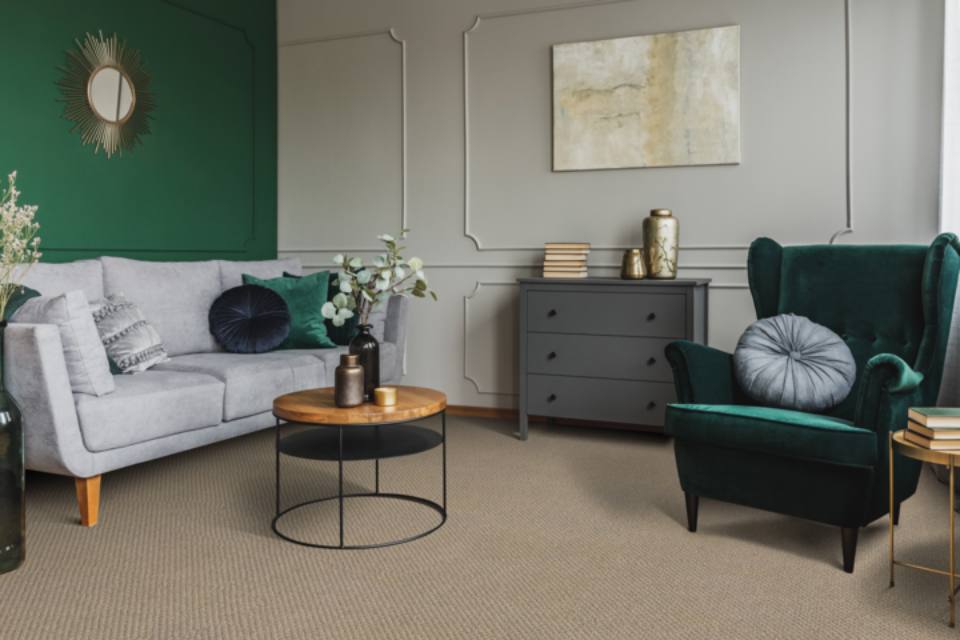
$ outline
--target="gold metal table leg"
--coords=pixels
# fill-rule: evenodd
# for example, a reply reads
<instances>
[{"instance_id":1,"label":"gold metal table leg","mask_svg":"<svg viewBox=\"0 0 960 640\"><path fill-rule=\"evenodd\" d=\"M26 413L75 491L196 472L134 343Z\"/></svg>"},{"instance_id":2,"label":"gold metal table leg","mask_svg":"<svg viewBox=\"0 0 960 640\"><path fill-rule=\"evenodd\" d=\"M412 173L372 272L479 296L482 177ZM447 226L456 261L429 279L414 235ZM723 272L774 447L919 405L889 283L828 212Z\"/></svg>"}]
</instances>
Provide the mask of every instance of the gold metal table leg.
<instances>
[{"instance_id":1,"label":"gold metal table leg","mask_svg":"<svg viewBox=\"0 0 960 640\"><path fill-rule=\"evenodd\" d=\"M894 544L894 510L895 506L894 493L894 462L893 433L891 432L888 438L888 447L889 445L888 460L889 469L888 471L889 493L889 544L890 566L890 578L889 587L894 587L894 569L895 565Z\"/></svg>"},{"instance_id":2,"label":"gold metal table leg","mask_svg":"<svg viewBox=\"0 0 960 640\"><path fill-rule=\"evenodd\" d=\"M949 555L949 602L950 608L949 627L955 627L955 591L954 587L955 561L955 519L954 502L955 480L955 468L951 457L949 464L949 495L948 500L949 522Z\"/></svg>"}]
</instances>

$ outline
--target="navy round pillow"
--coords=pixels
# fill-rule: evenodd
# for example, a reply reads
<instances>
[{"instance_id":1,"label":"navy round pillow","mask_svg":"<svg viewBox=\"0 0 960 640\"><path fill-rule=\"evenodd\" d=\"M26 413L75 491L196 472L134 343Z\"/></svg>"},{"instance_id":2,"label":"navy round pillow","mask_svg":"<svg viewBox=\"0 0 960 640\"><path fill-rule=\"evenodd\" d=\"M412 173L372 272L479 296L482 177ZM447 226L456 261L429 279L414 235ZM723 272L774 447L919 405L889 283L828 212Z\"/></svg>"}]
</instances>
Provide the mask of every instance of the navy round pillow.
<instances>
[{"instance_id":1,"label":"navy round pillow","mask_svg":"<svg viewBox=\"0 0 960 640\"><path fill-rule=\"evenodd\" d=\"M226 290L214 302L209 311L209 330L216 340L226 351L234 353L261 353L277 348L288 336L290 329L290 315L287 304L279 294L265 287L254 285L243 285Z\"/></svg>"},{"instance_id":2,"label":"navy round pillow","mask_svg":"<svg viewBox=\"0 0 960 640\"><path fill-rule=\"evenodd\" d=\"M822 411L838 405L850 394L856 378L856 364L851 351L843 339L831 330L804 317L791 314L783 314L755 321L740 338L733 357L736 380L741 388L751 399L766 405L811 412Z\"/></svg>"}]
</instances>

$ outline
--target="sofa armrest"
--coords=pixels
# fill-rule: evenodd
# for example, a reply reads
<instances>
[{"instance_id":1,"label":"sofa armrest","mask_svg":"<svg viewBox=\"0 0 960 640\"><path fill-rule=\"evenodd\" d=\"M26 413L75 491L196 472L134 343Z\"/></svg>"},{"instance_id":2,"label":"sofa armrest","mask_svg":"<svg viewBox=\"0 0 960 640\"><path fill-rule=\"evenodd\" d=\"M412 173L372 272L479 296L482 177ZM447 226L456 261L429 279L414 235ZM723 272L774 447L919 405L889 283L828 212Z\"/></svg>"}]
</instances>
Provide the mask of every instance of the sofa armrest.
<instances>
[{"instance_id":1,"label":"sofa armrest","mask_svg":"<svg viewBox=\"0 0 960 640\"><path fill-rule=\"evenodd\" d=\"M854 421L856 425L872 429L880 433L902 428L905 424L907 410L911 404L921 403L921 384L924 378L923 374L914 370L901 358L892 354L885 353L872 356L865 366L858 391Z\"/></svg>"},{"instance_id":2,"label":"sofa armrest","mask_svg":"<svg viewBox=\"0 0 960 640\"><path fill-rule=\"evenodd\" d=\"M5 330L5 356L3 372L6 387L21 409L24 427L26 466L30 469L78 477L95 476L92 456L83 443L58 327L54 325L11 323Z\"/></svg>"},{"instance_id":3,"label":"sofa armrest","mask_svg":"<svg viewBox=\"0 0 960 640\"><path fill-rule=\"evenodd\" d=\"M732 355L714 348L686 340L671 342L665 349L665 354L672 368L678 401L682 403L721 404L738 404L742 402L742 395L735 381Z\"/></svg>"},{"instance_id":4,"label":"sofa armrest","mask_svg":"<svg viewBox=\"0 0 960 640\"><path fill-rule=\"evenodd\" d=\"M390 296L388 302L384 330L384 341L396 344L397 350L396 370L392 372L382 372L392 374L382 376L386 380L399 381L405 370L407 330L407 323L409 300L406 296Z\"/></svg>"}]
</instances>

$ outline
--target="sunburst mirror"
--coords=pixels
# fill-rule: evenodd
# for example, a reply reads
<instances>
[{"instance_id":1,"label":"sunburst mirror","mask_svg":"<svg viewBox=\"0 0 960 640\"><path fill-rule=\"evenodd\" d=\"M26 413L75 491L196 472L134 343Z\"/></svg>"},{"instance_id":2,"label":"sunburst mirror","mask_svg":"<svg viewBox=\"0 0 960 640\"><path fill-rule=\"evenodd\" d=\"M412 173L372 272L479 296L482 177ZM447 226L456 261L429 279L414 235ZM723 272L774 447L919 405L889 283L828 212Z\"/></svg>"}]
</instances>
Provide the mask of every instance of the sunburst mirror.
<instances>
[{"instance_id":1,"label":"sunburst mirror","mask_svg":"<svg viewBox=\"0 0 960 640\"><path fill-rule=\"evenodd\" d=\"M71 132L78 131L83 144L95 144L95 153L103 149L107 157L132 149L140 143L142 136L150 133L149 119L155 103L149 89L150 77L144 70L139 51L130 48L115 34L105 38L102 32L97 35L87 33L83 41L77 40L75 49L67 50L65 66L60 69L64 75L58 83L65 104L63 116L74 123Z\"/></svg>"}]
</instances>

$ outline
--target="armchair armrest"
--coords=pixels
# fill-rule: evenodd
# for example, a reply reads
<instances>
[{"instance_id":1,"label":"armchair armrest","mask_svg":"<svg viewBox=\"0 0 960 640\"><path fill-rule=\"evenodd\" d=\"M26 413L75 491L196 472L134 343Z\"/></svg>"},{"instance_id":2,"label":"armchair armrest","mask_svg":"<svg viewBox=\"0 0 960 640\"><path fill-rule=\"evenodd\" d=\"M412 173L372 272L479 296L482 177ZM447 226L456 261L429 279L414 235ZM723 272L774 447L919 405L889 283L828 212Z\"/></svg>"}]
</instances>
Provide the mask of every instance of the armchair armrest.
<instances>
[{"instance_id":1,"label":"armchair armrest","mask_svg":"<svg viewBox=\"0 0 960 640\"><path fill-rule=\"evenodd\" d=\"M78 477L88 477L95 474L92 456L83 443L58 327L54 325L13 323L6 328L4 336L5 358L3 373L7 388L20 407L23 418L26 464L31 469Z\"/></svg>"},{"instance_id":2,"label":"armchair armrest","mask_svg":"<svg viewBox=\"0 0 960 640\"><path fill-rule=\"evenodd\" d=\"M732 354L691 341L681 340L670 343L665 350L666 357L672 367L678 400L683 403L722 404L738 404L743 399L735 380Z\"/></svg>"},{"instance_id":3,"label":"armchair armrest","mask_svg":"<svg viewBox=\"0 0 960 640\"><path fill-rule=\"evenodd\" d=\"M921 394L921 384L924 378L923 374L914 370L901 358L892 354L885 353L873 356L866 364L863 372L856 403L854 421L856 425L871 428L879 433L902 427L910 404L922 403Z\"/></svg>"}]
</instances>

